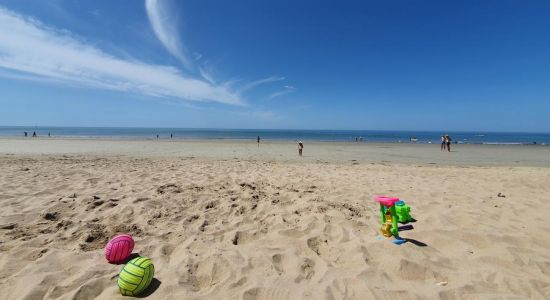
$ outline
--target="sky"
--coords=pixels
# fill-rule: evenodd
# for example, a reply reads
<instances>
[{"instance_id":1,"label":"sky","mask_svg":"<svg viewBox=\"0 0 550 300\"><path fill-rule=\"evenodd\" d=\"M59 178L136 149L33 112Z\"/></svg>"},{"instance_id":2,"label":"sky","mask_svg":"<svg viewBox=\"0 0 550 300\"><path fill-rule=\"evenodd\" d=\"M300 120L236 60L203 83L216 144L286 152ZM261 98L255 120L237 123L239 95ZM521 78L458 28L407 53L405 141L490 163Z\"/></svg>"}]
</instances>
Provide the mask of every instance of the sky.
<instances>
[{"instance_id":1,"label":"sky","mask_svg":"<svg viewBox=\"0 0 550 300\"><path fill-rule=\"evenodd\" d=\"M457 1L404 1L241 0L230 1L200 0L89 0L0 0L0 126L174 127L181 128L423 130L550 132L550 1L471 0Z\"/></svg>"}]
</instances>

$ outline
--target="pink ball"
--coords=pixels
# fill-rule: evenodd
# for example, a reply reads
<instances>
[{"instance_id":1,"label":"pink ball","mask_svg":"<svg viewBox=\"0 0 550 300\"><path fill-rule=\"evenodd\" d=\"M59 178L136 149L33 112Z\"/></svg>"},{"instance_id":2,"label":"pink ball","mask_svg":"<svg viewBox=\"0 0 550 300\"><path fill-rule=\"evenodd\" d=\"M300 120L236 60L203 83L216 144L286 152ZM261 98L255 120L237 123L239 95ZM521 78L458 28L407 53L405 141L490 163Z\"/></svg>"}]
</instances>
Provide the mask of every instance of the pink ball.
<instances>
[{"instance_id":1,"label":"pink ball","mask_svg":"<svg viewBox=\"0 0 550 300\"><path fill-rule=\"evenodd\" d=\"M125 261L131 254L133 250L134 246L134 239L129 235L124 234L113 237L107 244L104 250L105 257L109 263L117 264Z\"/></svg>"}]
</instances>

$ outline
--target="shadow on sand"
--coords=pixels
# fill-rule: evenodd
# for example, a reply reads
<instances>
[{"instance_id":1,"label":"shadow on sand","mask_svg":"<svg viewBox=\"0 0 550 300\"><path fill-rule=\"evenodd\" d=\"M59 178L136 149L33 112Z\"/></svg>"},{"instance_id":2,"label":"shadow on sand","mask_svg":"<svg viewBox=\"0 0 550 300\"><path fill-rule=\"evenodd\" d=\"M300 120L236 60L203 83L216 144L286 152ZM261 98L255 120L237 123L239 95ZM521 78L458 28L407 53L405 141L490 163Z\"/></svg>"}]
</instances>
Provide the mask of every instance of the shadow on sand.
<instances>
[{"instance_id":1,"label":"shadow on sand","mask_svg":"<svg viewBox=\"0 0 550 300\"><path fill-rule=\"evenodd\" d=\"M402 238L405 240L408 242L409 242L419 247L424 247L428 246L428 245L420 241L414 239L406 238Z\"/></svg>"},{"instance_id":2,"label":"shadow on sand","mask_svg":"<svg viewBox=\"0 0 550 300\"><path fill-rule=\"evenodd\" d=\"M141 293L137 296L135 297L140 298L144 298L148 297L154 293L160 286L162 282L157 279L158 278L153 278L149 286Z\"/></svg>"},{"instance_id":3,"label":"shadow on sand","mask_svg":"<svg viewBox=\"0 0 550 300\"><path fill-rule=\"evenodd\" d=\"M140 257L139 253L132 253L128 258L120 263L121 264L125 265L126 264L133 259L138 258L136 257Z\"/></svg>"}]
</instances>

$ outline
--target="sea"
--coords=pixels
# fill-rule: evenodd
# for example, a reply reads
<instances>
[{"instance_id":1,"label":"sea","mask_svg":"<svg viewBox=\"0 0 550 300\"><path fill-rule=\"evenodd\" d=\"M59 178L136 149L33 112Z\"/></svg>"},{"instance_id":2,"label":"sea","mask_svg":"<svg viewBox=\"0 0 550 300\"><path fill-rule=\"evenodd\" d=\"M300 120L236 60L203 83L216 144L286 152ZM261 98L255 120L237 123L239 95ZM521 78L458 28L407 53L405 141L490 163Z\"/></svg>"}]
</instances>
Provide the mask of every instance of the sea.
<instances>
[{"instance_id":1,"label":"sea","mask_svg":"<svg viewBox=\"0 0 550 300\"><path fill-rule=\"evenodd\" d=\"M34 132L40 137L45 137L82 138L144 139L156 139L158 134L159 139L182 139L215 140L255 140L259 136L263 140L299 141L348 142L358 142L367 143L371 142L396 143L439 143L441 135L449 134L452 139L453 143L470 144L499 144L550 145L550 133L489 132L449 131L445 132L437 131L361 130L303 130L265 129L204 129L182 128L141 128L119 127L64 127L16 126L0 126L0 137L23 137L25 131L31 138Z\"/></svg>"}]
</instances>

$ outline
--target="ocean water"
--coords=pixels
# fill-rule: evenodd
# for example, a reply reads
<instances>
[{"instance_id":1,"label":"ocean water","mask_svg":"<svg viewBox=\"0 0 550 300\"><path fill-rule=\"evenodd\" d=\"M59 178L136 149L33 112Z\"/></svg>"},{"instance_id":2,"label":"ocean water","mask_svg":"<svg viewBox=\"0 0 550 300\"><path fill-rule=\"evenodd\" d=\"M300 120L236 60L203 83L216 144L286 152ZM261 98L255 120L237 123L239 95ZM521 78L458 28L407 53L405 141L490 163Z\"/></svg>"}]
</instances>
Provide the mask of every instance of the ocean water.
<instances>
[{"instance_id":1,"label":"ocean water","mask_svg":"<svg viewBox=\"0 0 550 300\"><path fill-rule=\"evenodd\" d=\"M389 131L367 130L286 130L264 129L196 129L174 128L128 128L106 127L44 127L0 126L0 136L9 137L23 136L25 131L31 136L34 132L43 137L49 134L53 137L103 138L136 139L156 139L157 133L160 139L169 139L172 133L174 139L214 139L255 140L258 135L264 140L315 141L350 142L355 142L355 138L362 138L362 142L372 142L409 143L412 136L417 138L417 143L439 143L442 134L449 134L454 142L458 143L475 144L550 144L550 133L519 133L497 132L441 132L419 131Z\"/></svg>"}]
</instances>

